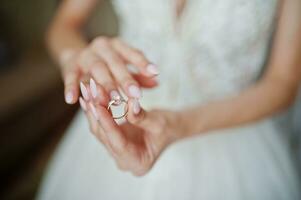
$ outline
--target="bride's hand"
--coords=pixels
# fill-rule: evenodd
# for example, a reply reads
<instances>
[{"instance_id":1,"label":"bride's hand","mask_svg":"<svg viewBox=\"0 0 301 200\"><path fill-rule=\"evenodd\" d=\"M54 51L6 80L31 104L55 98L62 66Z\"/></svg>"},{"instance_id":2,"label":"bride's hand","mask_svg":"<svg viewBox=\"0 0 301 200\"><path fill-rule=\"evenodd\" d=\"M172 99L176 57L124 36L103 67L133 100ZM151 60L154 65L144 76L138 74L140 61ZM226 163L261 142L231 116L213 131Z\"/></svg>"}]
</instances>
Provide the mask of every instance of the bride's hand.
<instances>
[{"instance_id":1,"label":"bride's hand","mask_svg":"<svg viewBox=\"0 0 301 200\"><path fill-rule=\"evenodd\" d=\"M109 113L105 106L100 105L96 105L91 102L87 102L81 98L80 100L81 104L87 115L91 131L101 143L103 143L106 148L115 160L119 168L123 170L132 172L135 175L140 176L146 174L151 168L164 149L170 144L180 138L181 134L185 132L185 127L182 120L180 112L161 110L146 111L141 108L137 99L130 99L128 102L128 107L127 122L121 125L117 124L112 117L111 113Z\"/></svg>"},{"instance_id":2,"label":"bride's hand","mask_svg":"<svg viewBox=\"0 0 301 200\"><path fill-rule=\"evenodd\" d=\"M79 50L67 50L61 54L61 62L65 87L65 99L67 103L72 104L76 102L79 96L79 92L78 88L80 79L84 76L87 75L94 78L101 91L102 90L109 95L107 96L118 95L118 88L121 88L128 97L137 98L141 98L141 91L140 87L144 87L151 88L156 86L157 82L153 77L157 75L158 71L155 65L148 61L142 52L134 48L129 46L117 38L97 37L86 48ZM134 74L129 71L127 65L132 65L138 69L138 73ZM96 90L92 90L94 98L98 95ZM88 97L83 94L84 98Z\"/></svg>"}]
</instances>

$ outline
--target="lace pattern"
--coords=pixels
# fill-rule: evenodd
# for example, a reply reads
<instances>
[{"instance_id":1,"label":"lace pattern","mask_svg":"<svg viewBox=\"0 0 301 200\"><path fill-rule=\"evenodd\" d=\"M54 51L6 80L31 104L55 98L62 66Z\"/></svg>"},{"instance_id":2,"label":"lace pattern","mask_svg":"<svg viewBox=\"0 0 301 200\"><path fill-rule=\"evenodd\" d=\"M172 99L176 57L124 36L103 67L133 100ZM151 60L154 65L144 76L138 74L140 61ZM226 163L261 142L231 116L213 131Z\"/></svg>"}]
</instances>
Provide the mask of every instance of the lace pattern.
<instances>
[{"instance_id":1,"label":"lace pattern","mask_svg":"<svg viewBox=\"0 0 301 200\"><path fill-rule=\"evenodd\" d=\"M273 30L273 23L277 6L277 0L253 0L249 1L243 0L219 0L215 1L205 0L188 0L180 19L177 22L172 0L132 0L131 3L121 0L115 0L114 4L122 24L121 31L121 37L129 43L145 52L148 57L160 67L160 81L161 85L158 89L147 92L145 100L157 98L161 100L147 103L151 104L170 107L170 100L174 101L174 106L177 107L189 103L198 103L225 97L237 93L251 84L258 78L266 59L266 53Z\"/></svg>"}]
</instances>

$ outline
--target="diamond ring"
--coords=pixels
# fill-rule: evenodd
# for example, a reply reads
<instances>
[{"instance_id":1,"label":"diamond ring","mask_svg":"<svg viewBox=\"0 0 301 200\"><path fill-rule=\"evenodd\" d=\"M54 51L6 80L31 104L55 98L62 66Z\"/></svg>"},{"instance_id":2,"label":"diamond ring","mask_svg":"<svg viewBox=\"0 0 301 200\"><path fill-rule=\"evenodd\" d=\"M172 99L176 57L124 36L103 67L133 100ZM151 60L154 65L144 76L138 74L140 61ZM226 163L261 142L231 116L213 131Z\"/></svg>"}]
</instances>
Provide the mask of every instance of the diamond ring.
<instances>
[{"instance_id":1,"label":"diamond ring","mask_svg":"<svg viewBox=\"0 0 301 200\"><path fill-rule=\"evenodd\" d=\"M128 105L127 101L120 97L117 97L113 98L113 99L109 101L107 109L111 114L112 112L112 115L113 119L120 119L126 116L128 112ZM113 112L112 111L112 107L114 107L112 106L117 107L121 106L124 105L124 110L122 114L117 116L114 116Z\"/></svg>"}]
</instances>

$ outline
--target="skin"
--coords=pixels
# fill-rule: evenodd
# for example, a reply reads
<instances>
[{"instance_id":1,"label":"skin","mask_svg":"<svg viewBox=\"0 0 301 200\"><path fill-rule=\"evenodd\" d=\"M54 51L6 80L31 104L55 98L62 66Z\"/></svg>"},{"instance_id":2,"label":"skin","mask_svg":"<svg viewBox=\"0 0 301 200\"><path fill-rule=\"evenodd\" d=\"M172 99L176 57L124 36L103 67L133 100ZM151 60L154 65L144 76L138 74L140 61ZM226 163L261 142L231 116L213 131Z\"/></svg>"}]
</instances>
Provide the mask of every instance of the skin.
<instances>
[{"instance_id":1,"label":"skin","mask_svg":"<svg viewBox=\"0 0 301 200\"><path fill-rule=\"evenodd\" d=\"M245 90L238 95L204 105L190 108L180 111L158 110L146 111L140 107L138 99L132 97L128 90L129 85L152 88L158 85L154 78L155 74L148 72L147 67L151 62L144 56L142 52L126 44L117 38L98 37L89 44L80 30L85 24L97 1L93 0L65 0L60 7L49 29L47 37L48 46L54 58L61 66L65 87L65 95L72 93L72 99L69 103L77 102L79 95L79 81L87 77L95 78L97 95L92 96L91 85L84 83L87 95L85 99L81 99L81 104L87 116L90 126L90 130L105 147L115 160L120 169L131 172L135 175L140 176L148 172L165 148L177 141L191 136L205 134L212 130L238 126L263 119L288 108L294 101L301 76L301 0L283 0L279 7L277 29L270 58L263 76L256 83ZM106 108L109 100L109 92L117 88L121 88L129 98L129 110L126 122L120 126L116 123ZM139 73L134 75L127 70L126 64L131 64L137 67Z\"/></svg>"}]
</instances>

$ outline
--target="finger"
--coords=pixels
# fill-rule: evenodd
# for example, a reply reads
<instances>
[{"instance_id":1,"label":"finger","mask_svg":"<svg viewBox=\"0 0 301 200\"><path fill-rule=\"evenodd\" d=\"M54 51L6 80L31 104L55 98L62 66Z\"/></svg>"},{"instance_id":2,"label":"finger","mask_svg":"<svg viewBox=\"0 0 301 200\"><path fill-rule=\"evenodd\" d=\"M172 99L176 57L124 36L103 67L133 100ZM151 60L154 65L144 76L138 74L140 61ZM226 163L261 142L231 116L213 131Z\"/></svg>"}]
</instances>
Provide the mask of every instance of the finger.
<instances>
[{"instance_id":1,"label":"finger","mask_svg":"<svg viewBox=\"0 0 301 200\"><path fill-rule=\"evenodd\" d=\"M85 111L86 113L87 109L87 102L81 97L79 97L79 101L80 105L84 112Z\"/></svg>"},{"instance_id":2,"label":"finger","mask_svg":"<svg viewBox=\"0 0 301 200\"><path fill-rule=\"evenodd\" d=\"M126 146L128 141L126 139L121 130L110 114L107 110L107 109L101 106L97 106L91 105L91 108L95 110L94 115L101 125L111 145L114 152L120 155L126 152Z\"/></svg>"},{"instance_id":3,"label":"finger","mask_svg":"<svg viewBox=\"0 0 301 200\"><path fill-rule=\"evenodd\" d=\"M90 91L90 89L87 83L80 82L80 87L81 93L85 101L90 101L92 99L92 95Z\"/></svg>"},{"instance_id":4,"label":"finger","mask_svg":"<svg viewBox=\"0 0 301 200\"><path fill-rule=\"evenodd\" d=\"M128 111L127 118L128 122L142 128L144 128L150 125L151 121L149 118L150 118L148 112L141 108L139 101L136 99L129 99L128 102Z\"/></svg>"},{"instance_id":5,"label":"finger","mask_svg":"<svg viewBox=\"0 0 301 200\"><path fill-rule=\"evenodd\" d=\"M105 142L105 138L102 134L98 134L99 130L99 125L93 114L91 109L89 108L86 113L86 114L88 120L90 131L91 133L97 137L97 139L98 139L104 144L106 141Z\"/></svg>"},{"instance_id":6,"label":"finger","mask_svg":"<svg viewBox=\"0 0 301 200\"><path fill-rule=\"evenodd\" d=\"M115 81L112 76L111 72L109 70L107 65L103 62L101 58L94 53L91 49L86 49L86 50L82 52L78 60L78 62L82 70L86 73L91 75L100 86L99 88L98 86L99 92L102 92L102 87L104 88L108 95L105 96L107 96L113 91L118 91L117 88ZM94 87L92 91L92 97L94 97L94 99L99 100L99 98L101 98L102 93L99 94L97 89L97 87Z\"/></svg>"},{"instance_id":7,"label":"finger","mask_svg":"<svg viewBox=\"0 0 301 200\"><path fill-rule=\"evenodd\" d=\"M108 94L102 86L102 85L97 84L94 80L95 79L90 78L89 87L89 88L91 92L92 100L94 103L95 104L99 104L103 106L107 106L110 98Z\"/></svg>"},{"instance_id":8,"label":"finger","mask_svg":"<svg viewBox=\"0 0 301 200\"><path fill-rule=\"evenodd\" d=\"M98 87L95 82L91 81L91 78L89 84L82 82L80 82L80 87L81 93L83 97L83 99L87 102L92 102L96 105L100 105L107 106L108 104L109 99L108 96L102 87L98 85ZM96 92L99 94L97 98L93 98L92 89L97 91ZM92 83L92 87L91 85ZM95 91L94 92L95 94Z\"/></svg>"},{"instance_id":9,"label":"finger","mask_svg":"<svg viewBox=\"0 0 301 200\"><path fill-rule=\"evenodd\" d=\"M137 82L134 80L124 62L116 52L112 49L111 45L108 40L100 39L102 40L95 40L91 48L93 49L95 53L105 61L111 72L114 78L118 83L121 87L127 96L135 98L140 98L142 95L142 93Z\"/></svg>"},{"instance_id":10,"label":"finger","mask_svg":"<svg viewBox=\"0 0 301 200\"><path fill-rule=\"evenodd\" d=\"M64 72L63 71L64 85L65 88L64 93L66 103L71 104L73 104L77 102L79 96L79 92L78 83L80 75L80 71L74 67L71 69L69 69Z\"/></svg>"},{"instance_id":11,"label":"finger","mask_svg":"<svg viewBox=\"0 0 301 200\"><path fill-rule=\"evenodd\" d=\"M145 56L142 52L128 45L121 40L117 38L113 39L112 40L112 46L123 58L125 60L129 63L137 67L140 72L141 73L146 76L148 77L152 77L158 75L159 73L159 71L156 65L152 64Z\"/></svg>"},{"instance_id":12,"label":"finger","mask_svg":"<svg viewBox=\"0 0 301 200\"><path fill-rule=\"evenodd\" d=\"M86 49L82 51L79 55L77 59L77 63L83 72L87 74L88 73L90 69L88 68L91 66L95 63L99 61L99 57L94 54L90 49L86 48Z\"/></svg>"},{"instance_id":13,"label":"finger","mask_svg":"<svg viewBox=\"0 0 301 200\"><path fill-rule=\"evenodd\" d=\"M98 122L94 116L91 109L88 109L86 113L86 114L88 121L91 133L103 144L111 155L115 157L115 156L114 152L113 152L107 137L106 136L103 130L100 126Z\"/></svg>"},{"instance_id":14,"label":"finger","mask_svg":"<svg viewBox=\"0 0 301 200\"><path fill-rule=\"evenodd\" d=\"M96 82L104 88L107 94L107 96L117 95L120 96L120 95L117 88L118 88L114 79L107 65L103 62L99 60L98 62L93 64L90 68L90 73ZM98 95L96 94L95 94L96 96ZM93 92L95 92L94 90Z\"/></svg>"},{"instance_id":15,"label":"finger","mask_svg":"<svg viewBox=\"0 0 301 200\"><path fill-rule=\"evenodd\" d=\"M105 90L109 93L117 88L114 80L111 73L108 68L108 67L102 59L91 50L90 49L86 49L86 50L82 52L78 60L78 63L81 68L85 73L89 73L91 76L95 78L96 82L98 82L101 86L105 88ZM93 95L98 95L95 93L93 93Z\"/></svg>"},{"instance_id":16,"label":"finger","mask_svg":"<svg viewBox=\"0 0 301 200\"><path fill-rule=\"evenodd\" d=\"M156 77L151 78L147 78L144 76L140 74L132 74L133 78L138 82L141 87L148 88L153 88L159 85L158 81L157 81Z\"/></svg>"}]
</instances>

